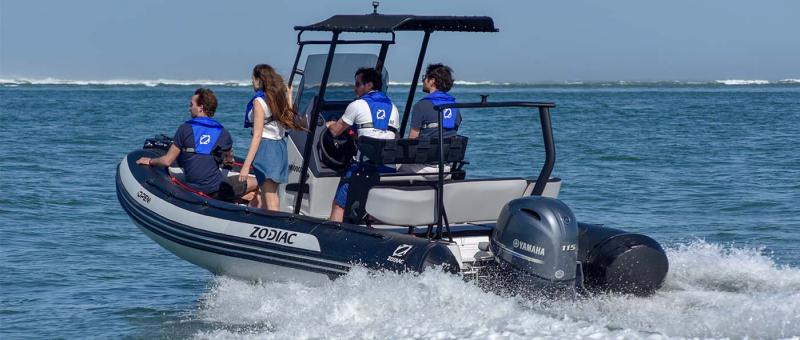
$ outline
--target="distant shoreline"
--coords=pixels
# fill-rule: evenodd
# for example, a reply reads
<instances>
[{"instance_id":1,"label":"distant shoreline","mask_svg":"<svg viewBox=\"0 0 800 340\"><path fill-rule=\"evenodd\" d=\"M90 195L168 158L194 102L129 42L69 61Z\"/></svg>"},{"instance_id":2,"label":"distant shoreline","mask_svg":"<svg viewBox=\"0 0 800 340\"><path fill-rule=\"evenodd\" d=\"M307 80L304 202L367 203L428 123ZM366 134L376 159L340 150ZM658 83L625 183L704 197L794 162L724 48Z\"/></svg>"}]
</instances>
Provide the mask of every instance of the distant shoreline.
<instances>
[{"instance_id":1,"label":"distant shoreline","mask_svg":"<svg viewBox=\"0 0 800 340\"><path fill-rule=\"evenodd\" d=\"M762 80L732 79L701 81L677 81L673 80L655 81L626 81L622 80L606 81L557 81L523 82L468 81L456 81L456 85L463 86L507 86L511 87L564 86L704 86L738 86L747 85L752 86L775 85L800 85L800 79L788 78L777 80ZM252 86L249 81L237 80L207 80L203 79L195 80L158 79L144 80L120 79L98 80L76 80L52 78L37 78L14 77L12 78L0 78L0 86L42 85L93 86L144 86L148 87L165 86L213 86L246 87ZM410 86L410 82L390 82L389 86ZM348 86L351 84L332 84L340 86Z\"/></svg>"}]
</instances>

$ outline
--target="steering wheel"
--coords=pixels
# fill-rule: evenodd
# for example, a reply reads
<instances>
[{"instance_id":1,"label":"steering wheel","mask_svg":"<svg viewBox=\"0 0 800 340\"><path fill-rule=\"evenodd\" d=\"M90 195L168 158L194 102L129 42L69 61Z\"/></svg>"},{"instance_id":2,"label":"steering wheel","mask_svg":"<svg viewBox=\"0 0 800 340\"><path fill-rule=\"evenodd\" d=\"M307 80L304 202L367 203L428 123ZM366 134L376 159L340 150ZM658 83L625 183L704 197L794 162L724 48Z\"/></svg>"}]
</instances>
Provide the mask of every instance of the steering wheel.
<instances>
[{"instance_id":1,"label":"steering wheel","mask_svg":"<svg viewBox=\"0 0 800 340\"><path fill-rule=\"evenodd\" d=\"M344 171L352 159L357 153L357 148L354 136L347 131L336 137L333 136L329 129L325 129L320 138L317 144L317 150L320 161L328 167L335 171L339 172Z\"/></svg>"}]
</instances>

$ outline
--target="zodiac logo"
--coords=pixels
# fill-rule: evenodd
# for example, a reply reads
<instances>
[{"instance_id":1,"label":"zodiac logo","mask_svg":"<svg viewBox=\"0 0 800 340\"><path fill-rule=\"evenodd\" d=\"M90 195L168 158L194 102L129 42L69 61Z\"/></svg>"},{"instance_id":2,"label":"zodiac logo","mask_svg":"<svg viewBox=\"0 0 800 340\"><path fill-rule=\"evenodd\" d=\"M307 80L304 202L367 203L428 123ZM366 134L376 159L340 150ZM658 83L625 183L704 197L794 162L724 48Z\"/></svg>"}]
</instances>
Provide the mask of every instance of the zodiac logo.
<instances>
[{"instance_id":1,"label":"zodiac logo","mask_svg":"<svg viewBox=\"0 0 800 340\"><path fill-rule=\"evenodd\" d=\"M413 246L411 245L404 244L397 247L392 256L398 257L402 257L406 255L410 250Z\"/></svg>"},{"instance_id":2,"label":"zodiac logo","mask_svg":"<svg viewBox=\"0 0 800 340\"><path fill-rule=\"evenodd\" d=\"M201 145L206 145L210 143L211 137L210 135L206 134L204 135L202 135L199 142L200 142Z\"/></svg>"},{"instance_id":3,"label":"zodiac logo","mask_svg":"<svg viewBox=\"0 0 800 340\"><path fill-rule=\"evenodd\" d=\"M450 119L452 116L452 110L451 108L447 108L443 110L443 117L446 119Z\"/></svg>"}]
</instances>

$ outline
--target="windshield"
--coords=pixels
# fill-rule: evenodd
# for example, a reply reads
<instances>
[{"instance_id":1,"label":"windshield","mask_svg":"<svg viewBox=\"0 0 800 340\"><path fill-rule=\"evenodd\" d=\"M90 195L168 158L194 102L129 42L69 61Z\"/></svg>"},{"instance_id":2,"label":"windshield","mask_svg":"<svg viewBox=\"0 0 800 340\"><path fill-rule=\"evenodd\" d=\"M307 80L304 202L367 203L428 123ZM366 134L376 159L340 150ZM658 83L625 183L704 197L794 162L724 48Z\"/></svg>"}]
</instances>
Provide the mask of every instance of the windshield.
<instances>
[{"instance_id":1,"label":"windshield","mask_svg":"<svg viewBox=\"0 0 800 340\"><path fill-rule=\"evenodd\" d=\"M331 71L327 82L324 99L327 101L339 101L343 100L350 101L356 97L353 89L355 72L360 68L365 67L375 67L378 59L376 55L372 54L344 53L334 55L331 67ZM308 104L312 98L318 94L326 62L327 54L315 54L308 56L301 81L298 96L298 103L295 107L300 108L300 112L305 112ZM388 73L385 67L382 72L384 87L384 91L388 80Z\"/></svg>"}]
</instances>

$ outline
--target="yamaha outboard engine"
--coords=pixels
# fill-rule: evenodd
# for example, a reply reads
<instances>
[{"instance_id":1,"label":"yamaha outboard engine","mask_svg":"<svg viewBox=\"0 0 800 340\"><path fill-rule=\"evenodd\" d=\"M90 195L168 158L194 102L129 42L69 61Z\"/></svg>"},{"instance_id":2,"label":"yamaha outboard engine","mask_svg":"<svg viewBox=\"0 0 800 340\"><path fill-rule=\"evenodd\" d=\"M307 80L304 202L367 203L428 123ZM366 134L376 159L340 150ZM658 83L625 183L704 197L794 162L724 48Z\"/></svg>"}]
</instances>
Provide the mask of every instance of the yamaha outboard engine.
<instances>
[{"instance_id":1,"label":"yamaha outboard engine","mask_svg":"<svg viewBox=\"0 0 800 340\"><path fill-rule=\"evenodd\" d=\"M531 292L574 294L577 268L578 225L572 211L562 202L556 199L538 196L530 196L510 201L501 211L491 239L491 247L502 270L506 271L512 277L509 281L523 286L517 287Z\"/></svg>"},{"instance_id":2,"label":"yamaha outboard engine","mask_svg":"<svg viewBox=\"0 0 800 340\"><path fill-rule=\"evenodd\" d=\"M627 293L643 296L652 295L662 284L667 274L669 266L667 257L665 252L658 242L648 236L605 227L601 225L579 223L579 252L578 257L582 264L585 288L589 291Z\"/></svg>"}]
</instances>

